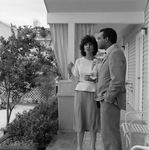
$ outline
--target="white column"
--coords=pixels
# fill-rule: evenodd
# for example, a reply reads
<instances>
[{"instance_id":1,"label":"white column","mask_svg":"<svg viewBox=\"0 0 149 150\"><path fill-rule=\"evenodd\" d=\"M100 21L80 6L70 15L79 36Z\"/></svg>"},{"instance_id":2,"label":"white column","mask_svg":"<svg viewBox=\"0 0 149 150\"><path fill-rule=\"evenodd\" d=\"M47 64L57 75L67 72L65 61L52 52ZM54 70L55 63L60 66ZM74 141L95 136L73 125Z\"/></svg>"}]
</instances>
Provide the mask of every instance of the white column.
<instances>
[{"instance_id":1,"label":"white column","mask_svg":"<svg viewBox=\"0 0 149 150\"><path fill-rule=\"evenodd\" d=\"M68 25L68 52L67 57L68 63L71 62L73 62L74 64L75 59L74 61L75 55L75 23L73 22L69 22Z\"/></svg>"}]
</instances>

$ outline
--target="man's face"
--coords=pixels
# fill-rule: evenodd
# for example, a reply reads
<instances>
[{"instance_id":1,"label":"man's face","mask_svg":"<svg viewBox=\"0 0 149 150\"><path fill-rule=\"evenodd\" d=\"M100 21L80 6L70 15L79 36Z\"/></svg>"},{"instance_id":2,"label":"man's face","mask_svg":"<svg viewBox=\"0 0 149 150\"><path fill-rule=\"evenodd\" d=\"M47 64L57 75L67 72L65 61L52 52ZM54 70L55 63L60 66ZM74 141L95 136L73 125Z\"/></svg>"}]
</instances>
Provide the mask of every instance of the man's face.
<instances>
[{"instance_id":1,"label":"man's face","mask_svg":"<svg viewBox=\"0 0 149 150\"><path fill-rule=\"evenodd\" d=\"M98 46L99 49L105 49L106 45L106 38L103 37L103 32L100 32L97 38Z\"/></svg>"}]
</instances>

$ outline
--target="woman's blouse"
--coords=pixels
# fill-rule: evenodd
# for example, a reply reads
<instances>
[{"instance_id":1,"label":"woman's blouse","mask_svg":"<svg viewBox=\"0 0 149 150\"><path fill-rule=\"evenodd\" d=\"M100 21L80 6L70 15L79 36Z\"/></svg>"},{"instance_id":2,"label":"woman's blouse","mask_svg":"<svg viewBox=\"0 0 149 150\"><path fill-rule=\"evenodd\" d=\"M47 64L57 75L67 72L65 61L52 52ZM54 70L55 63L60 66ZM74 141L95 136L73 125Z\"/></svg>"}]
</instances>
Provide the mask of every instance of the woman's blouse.
<instances>
[{"instance_id":1,"label":"woman's blouse","mask_svg":"<svg viewBox=\"0 0 149 150\"><path fill-rule=\"evenodd\" d=\"M97 74L95 67L93 67L93 61L91 60L89 60L84 57L77 59L74 67L73 74L74 76L78 78L78 80L79 80L77 85L75 89L75 90L80 91L84 91L95 92L96 88L96 86L94 82L88 81L87 81L84 79L85 75L90 75L92 73Z\"/></svg>"}]
</instances>

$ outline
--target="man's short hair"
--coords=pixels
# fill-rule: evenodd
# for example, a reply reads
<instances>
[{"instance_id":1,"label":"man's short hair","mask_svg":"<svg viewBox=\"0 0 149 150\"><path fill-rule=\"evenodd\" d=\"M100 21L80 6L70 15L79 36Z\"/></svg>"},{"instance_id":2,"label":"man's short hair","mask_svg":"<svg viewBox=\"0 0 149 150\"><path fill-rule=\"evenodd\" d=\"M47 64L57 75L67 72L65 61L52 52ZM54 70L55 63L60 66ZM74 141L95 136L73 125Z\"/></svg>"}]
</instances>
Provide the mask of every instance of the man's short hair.
<instances>
[{"instance_id":1,"label":"man's short hair","mask_svg":"<svg viewBox=\"0 0 149 150\"><path fill-rule=\"evenodd\" d=\"M108 37L109 41L113 44L117 42L117 34L115 30L111 28L103 28L105 29L101 29L100 32L103 32L103 36L104 38Z\"/></svg>"}]
</instances>

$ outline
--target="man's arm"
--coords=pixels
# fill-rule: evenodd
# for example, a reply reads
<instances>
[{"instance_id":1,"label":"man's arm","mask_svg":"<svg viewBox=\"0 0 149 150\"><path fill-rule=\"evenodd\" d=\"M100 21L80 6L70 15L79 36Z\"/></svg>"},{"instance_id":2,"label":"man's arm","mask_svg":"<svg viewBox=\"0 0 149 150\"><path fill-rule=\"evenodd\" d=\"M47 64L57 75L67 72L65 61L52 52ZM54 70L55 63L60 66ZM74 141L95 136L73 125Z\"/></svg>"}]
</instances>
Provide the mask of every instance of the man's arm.
<instances>
[{"instance_id":1,"label":"man's arm","mask_svg":"<svg viewBox=\"0 0 149 150\"><path fill-rule=\"evenodd\" d=\"M122 51L118 50L120 51L114 51L114 52L110 54L109 59L109 64L110 76L110 80L111 78L109 86L106 92L105 98L105 102L106 101L110 103L113 103L115 98L116 98L116 96L125 84L125 79L126 65L125 58Z\"/></svg>"}]
</instances>

